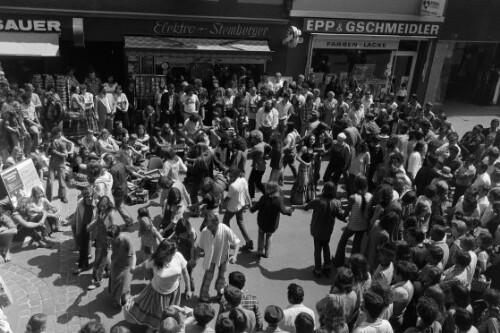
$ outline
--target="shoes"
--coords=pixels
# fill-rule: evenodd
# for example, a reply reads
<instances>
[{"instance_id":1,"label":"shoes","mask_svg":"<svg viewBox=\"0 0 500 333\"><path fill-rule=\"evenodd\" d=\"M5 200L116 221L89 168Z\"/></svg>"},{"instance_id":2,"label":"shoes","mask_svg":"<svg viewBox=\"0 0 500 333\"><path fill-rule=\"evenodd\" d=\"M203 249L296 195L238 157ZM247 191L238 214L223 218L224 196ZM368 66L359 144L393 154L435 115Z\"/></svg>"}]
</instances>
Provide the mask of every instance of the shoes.
<instances>
[{"instance_id":1,"label":"shoes","mask_svg":"<svg viewBox=\"0 0 500 333\"><path fill-rule=\"evenodd\" d=\"M256 253L257 257L262 258L268 258L268 254L267 256L266 254L261 252L258 252Z\"/></svg>"},{"instance_id":2,"label":"shoes","mask_svg":"<svg viewBox=\"0 0 500 333\"><path fill-rule=\"evenodd\" d=\"M100 282L94 282L94 283L88 286L87 289L88 290L94 290L99 287L100 287L102 283Z\"/></svg>"},{"instance_id":3,"label":"shoes","mask_svg":"<svg viewBox=\"0 0 500 333\"><path fill-rule=\"evenodd\" d=\"M252 251L254 248L253 241L251 241L247 242L242 248L241 246L241 250L246 251Z\"/></svg>"},{"instance_id":4,"label":"shoes","mask_svg":"<svg viewBox=\"0 0 500 333\"><path fill-rule=\"evenodd\" d=\"M79 275L83 272L89 270L89 268L87 265L86 267L80 268L78 268L73 271L73 275Z\"/></svg>"},{"instance_id":5,"label":"shoes","mask_svg":"<svg viewBox=\"0 0 500 333\"><path fill-rule=\"evenodd\" d=\"M66 198L61 198L61 200L60 198L61 202L66 203L68 203L68 199Z\"/></svg>"}]
</instances>

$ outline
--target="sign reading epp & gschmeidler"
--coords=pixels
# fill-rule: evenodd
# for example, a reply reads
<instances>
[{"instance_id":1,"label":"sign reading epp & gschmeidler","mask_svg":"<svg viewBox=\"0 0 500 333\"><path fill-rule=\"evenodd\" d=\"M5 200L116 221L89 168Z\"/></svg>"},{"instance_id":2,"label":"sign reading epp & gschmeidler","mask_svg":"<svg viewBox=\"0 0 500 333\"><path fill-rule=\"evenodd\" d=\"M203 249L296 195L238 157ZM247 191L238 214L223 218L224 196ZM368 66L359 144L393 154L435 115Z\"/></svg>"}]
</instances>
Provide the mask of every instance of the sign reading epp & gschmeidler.
<instances>
[{"instance_id":1,"label":"sign reading epp & gschmeidler","mask_svg":"<svg viewBox=\"0 0 500 333\"><path fill-rule=\"evenodd\" d=\"M57 20L30 19L29 19L0 19L0 31L17 32L61 32L61 22Z\"/></svg>"},{"instance_id":2,"label":"sign reading epp & gschmeidler","mask_svg":"<svg viewBox=\"0 0 500 333\"><path fill-rule=\"evenodd\" d=\"M344 19L310 18L304 20L304 26L303 31L309 32L326 33L338 34L369 35L393 35L408 36L431 37L438 37L441 26L440 22L414 22L382 20L366 20Z\"/></svg>"}]
</instances>

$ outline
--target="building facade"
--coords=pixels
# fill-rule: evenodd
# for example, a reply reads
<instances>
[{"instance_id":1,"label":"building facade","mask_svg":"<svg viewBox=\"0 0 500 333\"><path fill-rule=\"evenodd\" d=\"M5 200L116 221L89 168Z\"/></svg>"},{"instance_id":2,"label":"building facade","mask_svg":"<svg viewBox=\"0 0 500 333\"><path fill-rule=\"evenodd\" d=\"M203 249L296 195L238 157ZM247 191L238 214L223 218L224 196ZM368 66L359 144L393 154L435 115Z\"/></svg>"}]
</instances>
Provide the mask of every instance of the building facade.
<instances>
[{"instance_id":1,"label":"building facade","mask_svg":"<svg viewBox=\"0 0 500 333\"><path fill-rule=\"evenodd\" d=\"M290 24L302 30L302 42L295 48L289 50L287 60L287 70L294 75L301 73L312 76L318 85L326 85L331 79L348 80L355 79L360 85L368 85L375 96L386 93L403 94L418 93L421 97L425 94L430 65L444 19L443 13L445 1L410 0L406 1L390 0L371 1L367 0L339 0L334 2L326 0L294 0L290 13Z\"/></svg>"}]
</instances>

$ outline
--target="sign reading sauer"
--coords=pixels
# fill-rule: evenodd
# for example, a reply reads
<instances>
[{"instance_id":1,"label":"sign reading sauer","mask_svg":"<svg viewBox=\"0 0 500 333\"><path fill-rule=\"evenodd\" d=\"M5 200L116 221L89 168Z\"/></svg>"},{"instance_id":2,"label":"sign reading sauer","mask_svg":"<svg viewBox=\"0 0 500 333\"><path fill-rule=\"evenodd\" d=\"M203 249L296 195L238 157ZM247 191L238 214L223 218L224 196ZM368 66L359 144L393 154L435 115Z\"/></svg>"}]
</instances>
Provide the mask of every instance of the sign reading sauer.
<instances>
[{"instance_id":1,"label":"sign reading sauer","mask_svg":"<svg viewBox=\"0 0 500 333\"><path fill-rule=\"evenodd\" d=\"M304 20L304 26L303 31L310 32L339 34L385 35L415 36L428 37L437 37L439 34L441 23L435 22L417 22L395 21L363 20L343 19L308 18Z\"/></svg>"}]
</instances>

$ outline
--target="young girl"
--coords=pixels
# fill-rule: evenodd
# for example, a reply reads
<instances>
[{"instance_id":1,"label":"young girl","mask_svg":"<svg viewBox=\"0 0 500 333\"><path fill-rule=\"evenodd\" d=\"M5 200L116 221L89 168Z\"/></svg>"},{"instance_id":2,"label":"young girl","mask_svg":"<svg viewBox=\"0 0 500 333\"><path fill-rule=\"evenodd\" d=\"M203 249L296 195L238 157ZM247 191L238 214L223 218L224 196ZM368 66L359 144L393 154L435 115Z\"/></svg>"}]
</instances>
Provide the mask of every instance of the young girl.
<instances>
[{"instance_id":1,"label":"young girl","mask_svg":"<svg viewBox=\"0 0 500 333\"><path fill-rule=\"evenodd\" d=\"M280 214L291 216L292 210L284 206L283 199L278 183L270 180L266 185L266 189L265 193L256 204L249 209L252 213L258 210L257 222L259 227L258 248L257 256L268 258L270 251L272 235L277 229L279 224Z\"/></svg>"},{"instance_id":2,"label":"young girl","mask_svg":"<svg viewBox=\"0 0 500 333\"><path fill-rule=\"evenodd\" d=\"M324 185L321 197L314 199L307 204L302 206L292 206L292 209L302 209L306 210L313 209L313 211L310 230L314 240L314 256L315 266L313 273L318 276L323 272L327 277L330 273L331 258L329 244L334 227L335 219L343 217L343 214L340 201L336 199L336 185L332 182L328 182ZM322 265L321 256L323 252L324 264Z\"/></svg>"},{"instance_id":3,"label":"young girl","mask_svg":"<svg viewBox=\"0 0 500 333\"><path fill-rule=\"evenodd\" d=\"M148 209L144 207L139 208L138 212L139 232L139 236L141 240L141 251L147 255L151 255L156 249L159 243L159 242L152 231L153 226L154 226L149 213Z\"/></svg>"},{"instance_id":4,"label":"young girl","mask_svg":"<svg viewBox=\"0 0 500 333\"><path fill-rule=\"evenodd\" d=\"M172 234L178 221L182 218L186 209L182 204L182 198L179 189L173 187L169 190L163 211L163 218L160 227L160 231L164 238L169 238Z\"/></svg>"},{"instance_id":5,"label":"young girl","mask_svg":"<svg viewBox=\"0 0 500 333\"><path fill-rule=\"evenodd\" d=\"M30 217L30 221L35 222L40 221L43 212L45 211L47 214L47 221L49 229L49 233L48 236L50 237L53 232L59 231L59 216L58 209L45 197L44 192L39 186L32 187L32 193L29 201L28 208L28 212Z\"/></svg>"},{"instance_id":6,"label":"young girl","mask_svg":"<svg viewBox=\"0 0 500 333\"><path fill-rule=\"evenodd\" d=\"M269 181L277 182L279 186L283 186L283 152L281 136L278 133L271 138L270 143L271 149L270 156L270 160L271 172L269 177Z\"/></svg>"},{"instance_id":7,"label":"young girl","mask_svg":"<svg viewBox=\"0 0 500 333\"><path fill-rule=\"evenodd\" d=\"M352 247L351 254L360 253L361 251L361 244L362 238L369 225L369 209L372 199L372 194L368 192L368 183L366 177L362 176L356 176L353 183L353 186L355 193L350 196L348 200L348 208L346 209L345 216L349 215L349 220L346 228L345 228L338 245L335 257L335 264L338 268L343 265L345 260L345 250L349 238L354 235L354 239Z\"/></svg>"}]
</instances>

